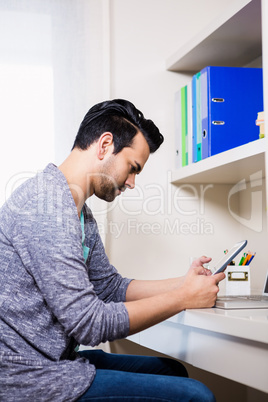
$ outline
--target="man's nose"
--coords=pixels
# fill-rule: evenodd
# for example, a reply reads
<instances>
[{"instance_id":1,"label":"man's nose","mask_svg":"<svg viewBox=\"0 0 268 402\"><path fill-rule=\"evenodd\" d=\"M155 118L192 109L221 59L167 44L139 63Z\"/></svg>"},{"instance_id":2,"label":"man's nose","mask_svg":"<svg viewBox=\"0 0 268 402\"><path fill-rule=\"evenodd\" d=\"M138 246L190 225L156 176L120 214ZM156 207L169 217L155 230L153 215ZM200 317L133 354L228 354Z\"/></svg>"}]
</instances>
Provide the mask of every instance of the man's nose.
<instances>
[{"instance_id":1,"label":"man's nose","mask_svg":"<svg viewBox=\"0 0 268 402\"><path fill-rule=\"evenodd\" d=\"M130 174L127 179L125 183L125 186L130 189L134 189L135 185L135 174L133 173L134 174Z\"/></svg>"}]
</instances>

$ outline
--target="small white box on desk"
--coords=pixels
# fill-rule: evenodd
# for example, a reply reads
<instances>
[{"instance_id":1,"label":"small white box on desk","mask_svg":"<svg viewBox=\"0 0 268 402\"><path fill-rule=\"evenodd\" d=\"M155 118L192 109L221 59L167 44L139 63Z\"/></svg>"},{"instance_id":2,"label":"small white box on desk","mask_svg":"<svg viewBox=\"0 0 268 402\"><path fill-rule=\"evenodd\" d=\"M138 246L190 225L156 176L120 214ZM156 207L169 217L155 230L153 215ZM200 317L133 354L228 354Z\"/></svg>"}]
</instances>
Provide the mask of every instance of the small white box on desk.
<instances>
[{"instance_id":1,"label":"small white box on desk","mask_svg":"<svg viewBox=\"0 0 268 402\"><path fill-rule=\"evenodd\" d=\"M249 295L250 293L250 270L249 266L244 266L238 265L240 266L234 266L230 265L226 268L225 272L226 276L226 295Z\"/></svg>"}]
</instances>

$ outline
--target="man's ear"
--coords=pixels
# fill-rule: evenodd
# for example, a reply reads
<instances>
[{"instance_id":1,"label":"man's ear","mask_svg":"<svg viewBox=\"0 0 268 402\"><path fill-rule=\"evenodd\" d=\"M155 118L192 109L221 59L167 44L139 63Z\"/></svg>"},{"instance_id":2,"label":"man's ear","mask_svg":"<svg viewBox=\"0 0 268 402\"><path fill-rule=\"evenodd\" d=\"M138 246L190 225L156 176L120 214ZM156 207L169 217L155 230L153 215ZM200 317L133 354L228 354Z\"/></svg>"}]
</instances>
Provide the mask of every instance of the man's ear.
<instances>
[{"instance_id":1,"label":"man's ear","mask_svg":"<svg viewBox=\"0 0 268 402\"><path fill-rule=\"evenodd\" d=\"M102 160L105 156L106 155L113 152L114 146L113 140L113 136L111 132L104 132L100 137L97 143L97 155L100 160Z\"/></svg>"}]
</instances>

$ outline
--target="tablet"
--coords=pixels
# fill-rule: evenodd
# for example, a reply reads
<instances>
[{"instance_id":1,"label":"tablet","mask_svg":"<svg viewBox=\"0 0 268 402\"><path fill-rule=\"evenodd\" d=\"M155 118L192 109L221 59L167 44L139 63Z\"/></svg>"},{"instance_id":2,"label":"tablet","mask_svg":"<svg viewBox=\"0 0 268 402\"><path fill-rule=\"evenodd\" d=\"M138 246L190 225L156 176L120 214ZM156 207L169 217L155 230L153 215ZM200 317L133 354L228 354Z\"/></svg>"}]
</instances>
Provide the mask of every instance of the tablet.
<instances>
[{"instance_id":1,"label":"tablet","mask_svg":"<svg viewBox=\"0 0 268 402\"><path fill-rule=\"evenodd\" d=\"M214 275L220 272L223 272L226 268L231 262L247 244L247 240L244 240L237 243L222 257L214 267L215 268L210 269L213 275Z\"/></svg>"}]
</instances>

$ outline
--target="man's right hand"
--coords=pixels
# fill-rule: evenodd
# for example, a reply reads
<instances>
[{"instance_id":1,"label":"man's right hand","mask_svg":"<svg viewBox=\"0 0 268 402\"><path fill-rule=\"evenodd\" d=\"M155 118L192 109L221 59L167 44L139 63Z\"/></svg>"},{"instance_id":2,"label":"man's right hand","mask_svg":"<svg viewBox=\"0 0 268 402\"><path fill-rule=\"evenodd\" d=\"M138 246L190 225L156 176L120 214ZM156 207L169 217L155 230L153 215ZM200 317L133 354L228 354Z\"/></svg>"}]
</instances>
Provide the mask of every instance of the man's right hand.
<instances>
[{"instance_id":1,"label":"man's right hand","mask_svg":"<svg viewBox=\"0 0 268 402\"><path fill-rule=\"evenodd\" d=\"M183 279L179 281L175 280L169 281L155 281L154 292L149 292L152 294L145 297L137 298L137 288L141 287L143 290L146 283L152 287L152 282L142 281L134 281L128 286L132 289L128 296L125 305L128 311L130 326L130 334L138 332L156 324L186 309L203 308L213 307L219 290L218 283L225 278L225 273L220 273L216 275L212 275L202 266L190 267L190 269ZM165 291L165 286L160 284L167 283ZM140 294L144 295L144 289ZM132 296L135 292L136 296ZM158 289L159 293L156 291Z\"/></svg>"},{"instance_id":2,"label":"man's right hand","mask_svg":"<svg viewBox=\"0 0 268 402\"><path fill-rule=\"evenodd\" d=\"M204 266L200 266L195 268L191 268L186 275L184 280L180 287L180 298L183 293L183 304L186 309L200 308L213 307L217 298L217 294L219 290L218 283L225 278L225 274L222 272L218 274L214 275L208 275L204 274Z\"/></svg>"}]
</instances>

